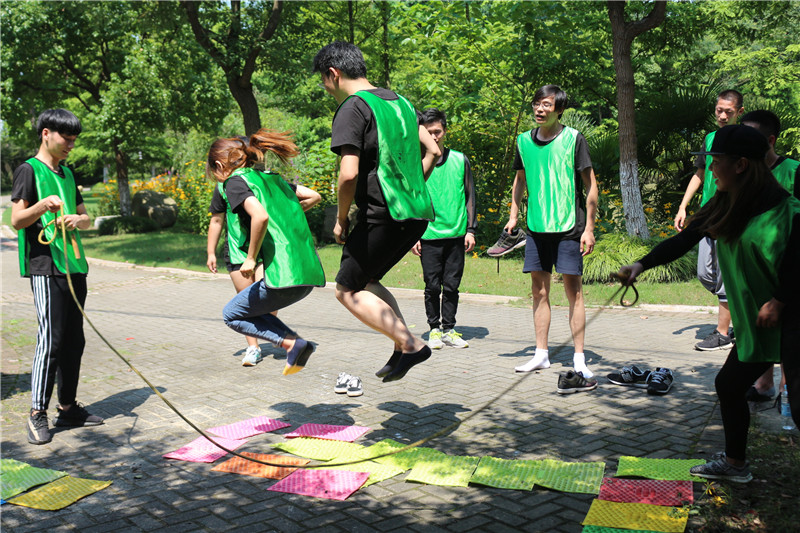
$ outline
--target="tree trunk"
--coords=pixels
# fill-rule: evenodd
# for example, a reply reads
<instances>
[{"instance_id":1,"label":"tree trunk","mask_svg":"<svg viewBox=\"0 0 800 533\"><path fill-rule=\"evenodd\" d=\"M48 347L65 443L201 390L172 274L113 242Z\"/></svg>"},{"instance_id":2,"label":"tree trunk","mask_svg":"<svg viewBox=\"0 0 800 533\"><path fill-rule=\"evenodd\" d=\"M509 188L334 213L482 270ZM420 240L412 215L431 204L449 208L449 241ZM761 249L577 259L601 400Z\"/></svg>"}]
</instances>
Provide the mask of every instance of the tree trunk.
<instances>
[{"instance_id":1,"label":"tree trunk","mask_svg":"<svg viewBox=\"0 0 800 533\"><path fill-rule=\"evenodd\" d=\"M229 90L237 103L240 109L243 119L245 134L248 137L259 130L261 127L260 115L258 105L253 90L252 84L243 84L240 77L231 77L228 81Z\"/></svg>"},{"instance_id":2,"label":"tree trunk","mask_svg":"<svg viewBox=\"0 0 800 533\"><path fill-rule=\"evenodd\" d=\"M624 17L625 2L611 0L607 3L612 32L612 50L616 79L620 151L620 187L627 232L631 235L644 239L650 238L642 203L638 172L637 138L635 128L635 87L631 57L631 49L633 41L636 36L657 26L664 20L666 5L664 1L658 1L649 15L644 19L633 22L625 22Z\"/></svg>"},{"instance_id":3,"label":"tree trunk","mask_svg":"<svg viewBox=\"0 0 800 533\"><path fill-rule=\"evenodd\" d=\"M389 31L388 27L390 16L390 10L391 4L387 0L379 4L381 12L382 25L383 29L382 44L383 78L383 87L390 89L390 65L389 52L390 48L389 39Z\"/></svg>"},{"instance_id":4,"label":"tree trunk","mask_svg":"<svg viewBox=\"0 0 800 533\"><path fill-rule=\"evenodd\" d=\"M353 0L348 0L347 4L348 10L348 21L349 37L349 41L351 44L355 44L355 38L354 15L354 4Z\"/></svg>"},{"instance_id":5,"label":"tree trunk","mask_svg":"<svg viewBox=\"0 0 800 533\"><path fill-rule=\"evenodd\" d=\"M130 216L132 213L132 203L128 178L128 155L120 149L120 142L117 138L112 141L112 147L114 152L117 174L117 180L118 192L120 203L120 214L123 216Z\"/></svg>"}]
</instances>

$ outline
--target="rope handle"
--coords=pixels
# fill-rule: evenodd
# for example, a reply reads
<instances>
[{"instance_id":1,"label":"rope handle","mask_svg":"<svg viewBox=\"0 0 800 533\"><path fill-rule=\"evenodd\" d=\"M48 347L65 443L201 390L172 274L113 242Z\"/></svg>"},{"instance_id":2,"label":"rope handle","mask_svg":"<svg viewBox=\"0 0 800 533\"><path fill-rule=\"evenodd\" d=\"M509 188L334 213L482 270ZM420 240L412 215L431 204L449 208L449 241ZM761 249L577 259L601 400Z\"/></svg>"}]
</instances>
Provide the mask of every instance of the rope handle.
<instances>
[{"instance_id":1,"label":"rope handle","mask_svg":"<svg viewBox=\"0 0 800 533\"><path fill-rule=\"evenodd\" d=\"M63 202L59 210L59 215L48 223L44 225L38 236L38 242L46 246L48 246L54 242L58 236L58 229L54 232L53 236L50 240L46 240L45 229L51 225L55 224L57 220L61 219L60 227L64 236L64 240L66 244L66 227L63 219L64 211L64 205ZM75 235L71 231L70 236L71 242L76 259L81 259L80 249L79 249ZM65 250L65 261L69 261L66 255L66 247Z\"/></svg>"},{"instance_id":2,"label":"rope handle","mask_svg":"<svg viewBox=\"0 0 800 533\"><path fill-rule=\"evenodd\" d=\"M629 276L620 271L610 274L611 281L620 281L625 289L621 291L619 303L621 307L632 307L639 301L639 293L633 282L628 284ZM626 304L624 299L629 289L633 289L634 293L634 299L632 303Z\"/></svg>"}]
</instances>

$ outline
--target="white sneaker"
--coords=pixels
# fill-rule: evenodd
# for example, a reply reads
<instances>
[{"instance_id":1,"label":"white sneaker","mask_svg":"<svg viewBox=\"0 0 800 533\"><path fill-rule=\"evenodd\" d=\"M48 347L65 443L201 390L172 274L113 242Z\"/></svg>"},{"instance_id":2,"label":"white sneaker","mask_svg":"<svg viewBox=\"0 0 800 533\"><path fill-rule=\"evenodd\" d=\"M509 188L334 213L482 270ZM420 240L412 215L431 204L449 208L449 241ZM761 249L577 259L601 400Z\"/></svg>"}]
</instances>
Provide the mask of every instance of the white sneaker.
<instances>
[{"instance_id":1,"label":"white sneaker","mask_svg":"<svg viewBox=\"0 0 800 533\"><path fill-rule=\"evenodd\" d=\"M445 331L441 339L443 343L450 347L461 348L467 348L470 344L462 338L462 334L458 333L454 328L449 330Z\"/></svg>"},{"instance_id":2,"label":"white sneaker","mask_svg":"<svg viewBox=\"0 0 800 533\"><path fill-rule=\"evenodd\" d=\"M348 381L347 394L349 397L353 397L362 396L363 392L362 384L360 378L355 376L351 376L349 382Z\"/></svg>"},{"instance_id":3,"label":"white sneaker","mask_svg":"<svg viewBox=\"0 0 800 533\"><path fill-rule=\"evenodd\" d=\"M262 359L262 355L260 346L248 346L246 350L245 355L242 360L242 366L248 367L250 366L254 366L259 363Z\"/></svg>"},{"instance_id":4,"label":"white sneaker","mask_svg":"<svg viewBox=\"0 0 800 533\"><path fill-rule=\"evenodd\" d=\"M434 349L441 349L444 345L442 337L442 332L439 328L434 328L430 330L428 344L429 348Z\"/></svg>"},{"instance_id":5,"label":"white sneaker","mask_svg":"<svg viewBox=\"0 0 800 533\"><path fill-rule=\"evenodd\" d=\"M348 390L348 385L352 377L347 372L341 372L338 376L336 383L334 387L334 392L338 394L345 394Z\"/></svg>"}]
</instances>

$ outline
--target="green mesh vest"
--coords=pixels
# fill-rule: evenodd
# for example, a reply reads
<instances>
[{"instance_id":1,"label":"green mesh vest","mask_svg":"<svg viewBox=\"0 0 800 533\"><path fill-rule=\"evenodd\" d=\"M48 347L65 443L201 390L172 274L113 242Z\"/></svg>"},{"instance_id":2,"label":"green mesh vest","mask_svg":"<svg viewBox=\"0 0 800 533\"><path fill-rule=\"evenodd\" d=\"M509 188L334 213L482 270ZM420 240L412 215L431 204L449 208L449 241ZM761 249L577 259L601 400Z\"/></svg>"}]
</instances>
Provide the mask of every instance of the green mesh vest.
<instances>
[{"instance_id":1,"label":"green mesh vest","mask_svg":"<svg viewBox=\"0 0 800 533\"><path fill-rule=\"evenodd\" d=\"M532 140L532 131L527 131L517 136L517 144L525 172L528 196L527 224L530 231L536 233L556 233L570 231L576 224L575 154L577 130L564 126L562 132L545 146L539 146Z\"/></svg>"},{"instance_id":2,"label":"green mesh vest","mask_svg":"<svg viewBox=\"0 0 800 533\"><path fill-rule=\"evenodd\" d=\"M76 187L73 175L69 169L62 165L63 178L53 171L44 163L34 157L26 161L33 168L37 193L40 200L52 195L57 195L64 203L63 214L77 214L76 195ZM81 258L77 258L71 242L66 246L68 263L65 263L64 246L61 230L55 224L45 227L44 234L45 241L55 238L49 247L55 267L61 272L66 274L68 264L70 274L84 274L88 272L88 265L82 245L80 235L77 230L66 232L69 242L74 237ZM26 234L28 227L18 231L18 243L20 270L22 276L29 276L29 251L27 245ZM41 216L41 224L45 226L58 217L60 213L47 212Z\"/></svg>"},{"instance_id":3,"label":"green mesh vest","mask_svg":"<svg viewBox=\"0 0 800 533\"><path fill-rule=\"evenodd\" d=\"M352 95L359 97L370 107L376 119L378 142L378 160L377 177L391 218L396 221L413 220L433 220L434 212L422 170L418 123L413 106L403 97L399 95L397 100L384 100L367 91L359 91Z\"/></svg>"},{"instance_id":4,"label":"green mesh vest","mask_svg":"<svg viewBox=\"0 0 800 533\"><path fill-rule=\"evenodd\" d=\"M723 239L717 239L717 252L736 336L738 355L741 362L780 362L780 327L762 328L756 326L756 320L761 306L772 298L777 285L778 271L792 227L793 217L800 212L800 200L789 196L772 209L751 219L740 238L733 243Z\"/></svg>"},{"instance_id":5,"label":"green mesh vest","mask_svg":"<svg viewBox=\"0 0 800 533\"><path fill-rule=\"evenodd\" d=\"M261 172L251 168L241 168L233 172L230 177L239 176L246 182L259 202L265 209L269 218L266 234L262 242L259 257L264 266L264 281L269 288L282 288L298 286L325 286L325 277L305 215L295 193L278 174ZM228 202L227 222L229 251L232 264L242 263L246 258L249 245L248 228L243 227L239 216L232 212ZM223 198L227 202L224 187L219 187Z\"/></svg>"},{"instance_id":6,"label":"green mesh vest","mask_svg":"<svg viewBox=\"0 0 800 533\"><path fill-rule=\"evenodd\" d=\"M717 187L710 167L713 160L711 156L705 156L706 165L705 166L701 200L701 207L707 203L715 194L717 190ZM704 144L704 151L710 151L716 132L711 132L705 137Z\"/></svg>"},{"instance_id":7,"label":"green mesh vest","mask_svg":"<svg viewBox=\"0 0 800 533\"><path fill-rule=\"evenodd\" d=\"M431 197L436 216L435 220L429 223L427 228L421 239L428 240L452 238L466 235L467 224L466 195L464 184L465 168L465 158L464 154L451 149L447 159L443 165L435 167L426 184Z\"/></svg>"},{"instance_id":8,"label":"green mesh vest","mask_svg":"<svg viewBox=\"0 0 800 533\"><path fill-rule=\"evenodd\" d=\"M771 171L779 183L793 195L795 183L795 176L799 165L800 167L800 162L792 159L786 158Z\"/></svg>"}]
</instances>

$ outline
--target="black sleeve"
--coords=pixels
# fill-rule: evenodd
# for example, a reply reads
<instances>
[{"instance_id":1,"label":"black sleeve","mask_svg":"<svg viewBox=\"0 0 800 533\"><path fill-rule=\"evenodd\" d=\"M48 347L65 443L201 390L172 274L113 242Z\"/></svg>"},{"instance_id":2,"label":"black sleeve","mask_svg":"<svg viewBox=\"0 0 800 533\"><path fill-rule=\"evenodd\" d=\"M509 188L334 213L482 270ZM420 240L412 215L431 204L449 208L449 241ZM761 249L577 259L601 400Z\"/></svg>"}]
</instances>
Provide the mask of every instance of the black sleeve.
<instances>
[{"instance_id":1,"label":"black sleeve","mask_svg":"<svg viewBox=\"0 0 800 533\"><path fill-rule=\"evenodd\" d=\"M243 204L247 198L255 195L244 180L238 176L233 176L225 181L224 186L225 192L232 211L238 214L244 211Z\"/></svg>"},{"instance_id":2,"label":"black sleeve","mask_svg":"<svg viewBox=\"0 0 800 533\"><path fill-rule=\"evenodd\" d=\"M23 163L15 170L13 176L12 193L11 198L12 202L19 200L25 200L30 206L39 201L38 194L36 187L33 168L27 163Z\"/></svg>"},{"instance_id":3,"label":"black sleeve","mask_svg":"<svg viewBox=\"0 0 800 533\"><path fill-rule=\"evenodd\" d=\"M365 144L365 132L370 118L366 112L372 113L367 106L367 110L362 108L367 105L360 99L356 97L348 100L342 105L335 115L332 126L331 145L331 150L338 155L341 155L341 147L348 145L354 146L363 152ZM363 103L363 106L358 104Z\"/></svg>"},{"instance_id":4,"label":"black sleeve","mask_svg":"<svg viewBox=\"0 0 800 533\"><path fill-rule=\"evenodd\" d=\"M477 220L476 199L474 182L470 164L468 158L464 156L465 162L464 185L465 189L467 217L467 232L475 234L477 229Z\"/></svg>"},{"instance_id":5,"label":"black sleeve","mask_svg":"<svg viewBox=\"0 0 800 533\"><path fill-rule=\"evenodd\" d=\"M784 303L796 306L800 297L800 278L797 273L800 272L800 213L794 217L791 231L784 254L778 272L778 287L773 295L775 299Z\"/></svg>"},{"instance_id":6,"label":"black sleeve","mask_svg":"<svg viewBox=\"0 0 800 533\"><path fill-rule=\"evenodd\" d=\"M225 201L220 193L217 185L215 183L213 191L209 209L209 213L215 214L224 213L227 211L227 205Z\"/></svg>"},{"instance_id":7,"label":"black sleeve","mask_svg":"<svg viewBox=\"0 0 800 533\"><path fill-rule=\"evenodd\" d=\"M575 168L576 172L580 173L584 170L592 167L588 143L582 134L578 133L576 138L575 155Z\"/></svg>"},{"instance_id":8,"label":"black sleeve","mask_svg":"<svg viewBox=\"0 0 800 533\"><path fill-rule=\"evenodd\" d=\"M688 252L703 238L703 234L699 230L698 223L692 222L682 231L676 235L660 243L655 247L648 254L638 261L643 266L645 270L674 261Z\"/></svg>"},{"instance_id":9,"label":"black sleeve","mask_svg":"<svg viewBox=\"0 0 800 533\"><path fill-rule=\"evenodd\" d=\"M76 184L76 207L79 205L83 204L84 202L82 195Z\"/></svg>"},{"instance_id":10,"label":"black sleeve","mask_svg":"<svg viewBox=\"0 0 800 533\"><path fill-rule=\"evenodd\" d=\"M512 167L512 169L516 171L519 170L524 170L524 166L520 155L518 146L515 140L515 154L514 161Z\"/></svg>"}]
</instances>

